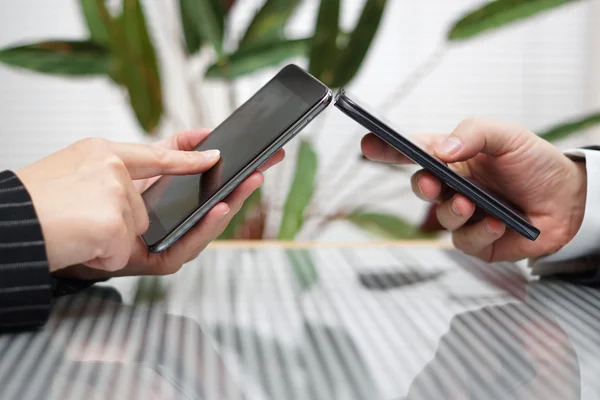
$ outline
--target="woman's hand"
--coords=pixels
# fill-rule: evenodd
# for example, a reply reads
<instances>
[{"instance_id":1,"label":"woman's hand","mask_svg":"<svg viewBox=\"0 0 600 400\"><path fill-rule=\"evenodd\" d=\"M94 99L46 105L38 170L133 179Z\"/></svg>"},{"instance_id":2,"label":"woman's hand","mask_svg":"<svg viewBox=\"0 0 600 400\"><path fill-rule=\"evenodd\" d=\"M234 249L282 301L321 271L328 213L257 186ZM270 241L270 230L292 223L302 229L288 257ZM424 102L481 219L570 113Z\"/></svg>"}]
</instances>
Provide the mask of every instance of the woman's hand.
<instances>
[{"instance_id":1,"label":"woman's hand","mask_svg":"<svg viewBox=\"0 0 600 400\"><path fill-rule=\"evenodd\" d=\"M243 203L263 182L262 172L257 171L238 187L225 202L219 203L195 226L169 249L159 254L149 253L139 236L147 230L149 221L141 193L162 175L180 175L201 173L213 166L220 159L217 151L197 152L192 149L209 134L209 130L182 132L154 145L116 143L101 139L85 139L17 172L30 194L43 231L50 271L58 275L89 279L98 279L112 276L169 274L177 271L182 264L196 257L202 249L222 232ZM284 159L282 150L263 166L263 170Z\"/></svg>"}]
</instances>

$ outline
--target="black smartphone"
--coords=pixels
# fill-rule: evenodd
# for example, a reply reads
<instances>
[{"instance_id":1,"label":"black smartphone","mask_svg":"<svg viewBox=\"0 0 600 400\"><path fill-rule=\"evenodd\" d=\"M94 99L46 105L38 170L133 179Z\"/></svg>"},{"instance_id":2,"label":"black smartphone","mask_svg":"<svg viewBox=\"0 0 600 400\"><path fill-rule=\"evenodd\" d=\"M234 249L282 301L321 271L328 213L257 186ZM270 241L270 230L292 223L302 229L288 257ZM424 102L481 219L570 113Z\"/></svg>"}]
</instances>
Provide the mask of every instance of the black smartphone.
<instances>
[{"instance_id":1,"label":"black smartphone","mask_svg":"<svg viewBox=\"0 0 600 400\"><path fill-rule=\"evenodd\" d=\"M416 163L433 174L450 188L464 195L486 212L502 221L509 227L529 240L536 240L540 232L537 228L527 221L523 215L474 183L450 169L445 163L430 155L416 144L411 141L368 112L349 97L343 88L336 96L335 106L348 116Z\"/></svg>"},{"instance_id":2,"label":"black smartphone","mask_svg":"<svg viewBox=\"0 0 600 400\"><path fill-rule=\"evenodd\" d=\"M220 149L221 157L217 164L207 171L198 175L170 176L163 176L142 194L150 220L149 229L141 237L150 251L157 253L166 249L185 233L211 209L221 201L308 124L317 115L328 106L332 99L331 90L298 66L292 64L285 67L255 94L215 129L194 149L198 151Z\"/></svg>"}]
</instances>

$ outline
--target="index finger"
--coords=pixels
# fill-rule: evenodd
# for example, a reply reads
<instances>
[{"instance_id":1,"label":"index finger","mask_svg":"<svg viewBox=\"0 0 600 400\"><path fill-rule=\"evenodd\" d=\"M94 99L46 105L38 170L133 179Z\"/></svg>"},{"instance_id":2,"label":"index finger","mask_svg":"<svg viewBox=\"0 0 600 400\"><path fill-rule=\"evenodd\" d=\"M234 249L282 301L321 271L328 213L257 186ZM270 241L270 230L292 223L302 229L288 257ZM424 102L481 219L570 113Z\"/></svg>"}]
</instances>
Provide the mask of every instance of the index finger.
<instances>
[{"instance_id":1,"label":"index finger","mask_svg":"<svg viewBox=\"0 0 600 400\"><path fill-rule=\"evenodd\" d=\"M364 155L370 160L378 162L396 164L412 164L413 161L375 135L371 133L362 138L361 147ZM433 155L437 144L441 143L448 135L442 134L421 134L409 138L412 142L416 144L429 154Z\"/></svg>"},{"instance_id":2,"label":"index finger","mask_svg":"<svg viewBox=\"0 0 600 400\"><path fill-rule=\"evenodd\" d=\"M130 175L131 179L143 179L161 175L184 175L201 173L211 168L218 161L220 154L218 150L211 150L202 152L194 151L184 151L172 150L156 146L139 144L119 143L113 143L112 148L114 153L125 165Z\"/></svg>"}]
</instances>

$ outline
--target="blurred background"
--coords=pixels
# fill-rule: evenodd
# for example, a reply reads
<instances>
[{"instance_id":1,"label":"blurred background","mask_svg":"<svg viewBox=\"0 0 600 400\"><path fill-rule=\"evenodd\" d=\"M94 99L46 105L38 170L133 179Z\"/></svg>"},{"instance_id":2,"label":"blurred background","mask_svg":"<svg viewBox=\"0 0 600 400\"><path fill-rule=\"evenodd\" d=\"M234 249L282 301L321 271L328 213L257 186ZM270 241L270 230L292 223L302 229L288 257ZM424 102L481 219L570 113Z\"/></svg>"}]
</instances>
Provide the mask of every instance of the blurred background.
<instances>
[{"instance_id":1,"label":"blurred background","mask_svg":"<svg viewBox=\"0 0 600 400\"><path fill-rule=\"evenodd\" d=\"M216 126L288 62L297 63L334 88L343 86L402 131L413 133L450 132L462 119L473 116L519 122L562 148L600 143L600 132L593 127L600 121L600 34L597 22L600 12L598 1L523 1L424 0L420 2L393 0L132 0L98 2L94 0L7 0L0 2L0 168L18 169L81 138L97 136L117 141L149 142L183 129ZM364 130L331 106L287 147L287 161L268 173L264 189L255 195L221 239L264 239L340 241L445 237L437 232L432 209L410 194L409 177L414 169L378 165L361 159L359 145Z\"/></svg>"},{"instance_id":2,"label":"blurred background","mask_svg":"<svg viewBox=\"0 0 600 400\"><path fill-rule=\"evenodd\" d=\"M466 117L487 117L520 123L564 149L600 142L600 1L594 0L142 0L1 0L0 5L0 169L17 169L85 137L100 137L117 141L150 142L184 129L216 126L287 63L298 63L334 89L342 86L398 129L413 134L451 131ZM443 253L411 245L407 251L349 250L290 251L264 250L205 251L193 267L168 277L111 279L126 303L164 304L167 312L195 318L220 342L219 348L238 351L234 336L269 355L282 354L295 361L305 354L321 354L315 342L328 338L346 347L360 379L394 398L408 391L409 383L435 354L436 345L455 314L496 301L503 304L513 299L511 288L524 293L522 282L500 272L487 286L464 272L450 273ZM391 239L414 240L446 237L437 230L433 209L410 193L410 176L415 168L384 166L361 159L359 144L366 131L331 106L287 146L287 160L267 173L264 189L254 195L220 239L305 240L346 242ZM589 368L590 393L596 393L596 368ZM558 314L570 321L579 313L567 306ZM307 377L320 371L291 363ZM500 321L489 332L514 332ZM578 355L593 360L595 352L587 349ZM265 374L265 386L280 380ZM393 288L380 284L384 281L400 285ZM444 340L455 343L453 331Z\"/></svg>"}]
</instances>

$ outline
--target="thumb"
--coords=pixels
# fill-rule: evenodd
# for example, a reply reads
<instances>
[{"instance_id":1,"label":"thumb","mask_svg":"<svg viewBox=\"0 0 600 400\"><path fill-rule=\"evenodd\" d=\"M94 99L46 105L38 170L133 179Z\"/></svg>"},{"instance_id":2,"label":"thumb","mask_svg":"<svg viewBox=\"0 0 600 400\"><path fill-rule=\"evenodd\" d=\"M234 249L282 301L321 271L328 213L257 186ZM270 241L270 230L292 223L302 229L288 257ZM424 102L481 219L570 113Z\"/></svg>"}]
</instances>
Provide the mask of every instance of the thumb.
<instances>
[{"instance_id":1,"label":"thumb","mask_svg":"<svg viewBox=\"0 0 600 400\"><path fill-rule=\"evenodd\" d=\"M434 151L435 155L443 161L449 163L467 160L481 153L497 157L512 151L521 146L523 142L515 139L522 137L527 131L517 125L506 123L482 119L469 119L462 122L444 141L437 145Z\"/></svg>"},{"instance_id":2,"label":"thumb","mask_svg":"<svg viewBox=\"0 0 600 400\"><path fill-rule=\"evenodd\" d=\"M180 175L195 174L203 172L209 169L216 164L220 157L220 152L217 150L210 150L202 152L194 151L183 151L167 149L162 147L138 144L127 144L119 143L114 146L114 152L124 163L130 175L131 179L142 179L149 178L161 175Z\"/></svg>"}]
</instances>

